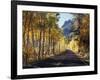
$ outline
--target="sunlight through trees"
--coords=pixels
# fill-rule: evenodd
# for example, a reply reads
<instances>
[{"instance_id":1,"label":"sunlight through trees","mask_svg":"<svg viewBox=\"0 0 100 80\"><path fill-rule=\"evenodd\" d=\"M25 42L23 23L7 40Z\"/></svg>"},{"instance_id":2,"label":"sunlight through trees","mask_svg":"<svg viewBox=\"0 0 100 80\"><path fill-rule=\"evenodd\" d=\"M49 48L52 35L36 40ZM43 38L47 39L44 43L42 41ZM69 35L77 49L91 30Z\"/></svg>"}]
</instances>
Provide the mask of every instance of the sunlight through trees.
<instances>
[{"instance_id":1,"label":"sunlight through trees","mask_svg":"<svg viewBox=\"0 0 100 80\"><path fill-rule=\"evenodd\" d=\"M86 58L87 62L89 59L89 15L87 14L71 14L75 17L72 20L72 24L70 34L67 36L64 35L63 29L60 28L57 23L59 20L59 13L55 12L43 12L27 11L23 11L23 28L23 35L22 33L23 39L23 63L24 65L28 65L36 61L43 60L50 57L60 54L68 49L72 50L76 55L80 56L80 57L85 59Z\"/></svg>"}]
</instances>

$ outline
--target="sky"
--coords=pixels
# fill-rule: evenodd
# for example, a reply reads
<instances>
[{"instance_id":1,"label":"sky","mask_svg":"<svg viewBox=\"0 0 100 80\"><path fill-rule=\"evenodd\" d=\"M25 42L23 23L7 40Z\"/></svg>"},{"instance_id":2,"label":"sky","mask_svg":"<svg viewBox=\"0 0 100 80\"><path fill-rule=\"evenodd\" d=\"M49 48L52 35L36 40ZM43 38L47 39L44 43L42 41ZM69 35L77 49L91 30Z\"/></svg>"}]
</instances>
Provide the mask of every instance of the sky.
<instances>
[{"instance_id":1,"label":"sky","mask_svg":"<svg viewBox=\"0 0 100 80\"><path fill-rule=\"evenodd\" d=\"M73 20L72 19L74 16L72 14L68 13L62 13L64 12L60 13L58 14L60 14L59 17L60 17L58 22L58 26L61 28L65 21L69 20Z\"/></svg>"}]
</instances>

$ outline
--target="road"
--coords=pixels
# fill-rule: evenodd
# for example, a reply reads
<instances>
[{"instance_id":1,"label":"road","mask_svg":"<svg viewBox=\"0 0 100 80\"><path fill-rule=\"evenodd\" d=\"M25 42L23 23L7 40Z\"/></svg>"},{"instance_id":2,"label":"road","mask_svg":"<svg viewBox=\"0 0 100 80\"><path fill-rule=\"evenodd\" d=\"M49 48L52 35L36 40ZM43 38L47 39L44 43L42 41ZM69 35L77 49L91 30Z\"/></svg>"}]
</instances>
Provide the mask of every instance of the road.
<instances>
[{"instance_id":1,"label":"road","mask_svg":"<svg viewBox=\"0 0 100 80\"><path fill-rule=\"evenodd\" d=\"M38 68L51 67L64 67L67 66L65 67L70 66L83 66L88 65L90 64L82 60L77 56L76 57L75 53L70 50L66 50L66 51L59 55L54 56L44 60L33 63L31 66L24 67L27 68Z\"/></svg>"}]
</instances>

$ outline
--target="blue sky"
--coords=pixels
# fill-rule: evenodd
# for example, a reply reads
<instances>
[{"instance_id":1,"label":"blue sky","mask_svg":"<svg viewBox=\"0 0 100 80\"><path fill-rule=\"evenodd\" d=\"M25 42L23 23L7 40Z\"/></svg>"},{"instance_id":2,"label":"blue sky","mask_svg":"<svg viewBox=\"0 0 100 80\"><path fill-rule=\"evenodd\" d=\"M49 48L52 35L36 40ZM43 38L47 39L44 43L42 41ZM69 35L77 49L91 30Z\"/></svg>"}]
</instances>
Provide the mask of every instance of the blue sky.
<instances>
[{"instance_id":1,"label":"blue sky","mask_svg":"<svg viewBox=\"0 0 100 80\"><path fill-rule=\"evenodd\" d=\"M60 17L58 23L59 27L61 28L65 21L69 20L70 19L71 21L74 16L73 15L69 13L65 13L61 12L62 13L58 13L60 14L59 17Z\"/></svg>"}]
</instances>

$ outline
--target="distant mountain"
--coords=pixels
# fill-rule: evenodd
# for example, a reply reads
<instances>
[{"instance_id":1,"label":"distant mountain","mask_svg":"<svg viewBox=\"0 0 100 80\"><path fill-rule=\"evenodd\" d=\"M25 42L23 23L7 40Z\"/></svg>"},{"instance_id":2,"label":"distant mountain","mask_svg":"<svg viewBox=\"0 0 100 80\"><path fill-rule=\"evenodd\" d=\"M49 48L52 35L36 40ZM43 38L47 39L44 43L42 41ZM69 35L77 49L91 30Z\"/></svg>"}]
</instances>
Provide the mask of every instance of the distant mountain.
<instances>
[{"instance_id":1,"label":"distant mountain","mask_svg":"<svg viewBox=\"0 0 100 80\"><path fill-rule=\"evenodd\" d=\"M72 20L67 20L69 21L65 21L62 27L64 34L64 36L69 36L69 34L70 34L72 30L72 26L73 24Z\"/></svg>"}]
</instances>

